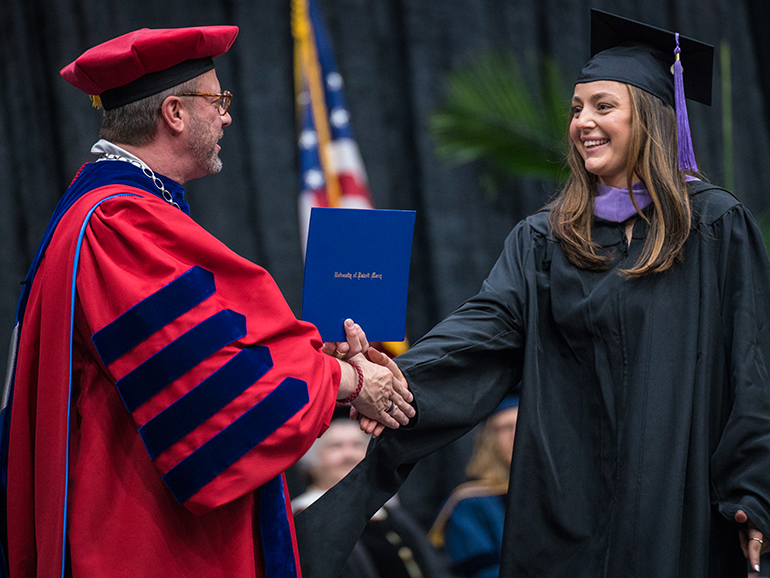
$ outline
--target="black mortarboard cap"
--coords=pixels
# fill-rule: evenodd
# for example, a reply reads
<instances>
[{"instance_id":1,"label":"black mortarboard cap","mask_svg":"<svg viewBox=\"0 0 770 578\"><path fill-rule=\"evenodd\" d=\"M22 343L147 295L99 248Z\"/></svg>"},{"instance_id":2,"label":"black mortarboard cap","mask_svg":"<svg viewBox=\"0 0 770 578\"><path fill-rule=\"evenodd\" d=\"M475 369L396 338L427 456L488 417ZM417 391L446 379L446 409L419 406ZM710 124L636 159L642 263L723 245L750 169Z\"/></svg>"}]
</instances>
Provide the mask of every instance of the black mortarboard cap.
<instances>
[{"instance_id":1,"label":"black mortarboard cap","mask_svg":"<svg viewBox=\"0 0 770 578\"><path fill-rule=\"evenodd\" d=\"M576 83L583 83L598 80L612 80L629 84L647 91L671 105L675 106L673 67L678 38L675 33L592 8L591 13L591 59L583 69ZM707 105L711 104L714 47L691 38L679 35L678 40L683 71L685 97Z\"/></svg>"},{"instance_id":2,"label":"black mortarboard cap","mask_svg":"<svg viewBox=\"0 0 770 578\"><path fill-rule=\"evenodd\" d=\"M679 167L683 170L698 171L692 146L685 97L707 105L711 104L713 62L714 50L713 46L678 34L599 10L591 9L591 60L586 64L575 84L606 80L625 83L647 91L675 108L677 121Z\"/></svg>"}]
</instances>

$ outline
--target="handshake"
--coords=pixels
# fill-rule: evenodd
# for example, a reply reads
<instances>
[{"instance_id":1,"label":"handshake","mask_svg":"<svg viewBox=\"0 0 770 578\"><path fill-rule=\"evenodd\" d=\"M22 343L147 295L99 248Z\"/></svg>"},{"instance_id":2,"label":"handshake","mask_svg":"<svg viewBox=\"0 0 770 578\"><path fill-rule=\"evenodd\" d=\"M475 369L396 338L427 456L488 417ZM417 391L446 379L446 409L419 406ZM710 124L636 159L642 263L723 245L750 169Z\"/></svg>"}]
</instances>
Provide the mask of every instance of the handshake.
<instances>
[{"instance_id":1,"label":"handshake","mask_svg":"<svg viewBox=\"0 0 770 578\"><path fill-rule=\"evenodd\" d=\"M401 425L407 425L416 412L410 404L413 398L405 379L395 363L386 355L375 349L370 349L364 331L349 318L345 323L346 341L337 343L330 342L324 343L322 351L337 358L341 366L342 374L337 399L340 403L351 403L351 419L359 419L361 429L375 436L379 435L386 427L397 428Z\"/></svg>"}]
</instances>

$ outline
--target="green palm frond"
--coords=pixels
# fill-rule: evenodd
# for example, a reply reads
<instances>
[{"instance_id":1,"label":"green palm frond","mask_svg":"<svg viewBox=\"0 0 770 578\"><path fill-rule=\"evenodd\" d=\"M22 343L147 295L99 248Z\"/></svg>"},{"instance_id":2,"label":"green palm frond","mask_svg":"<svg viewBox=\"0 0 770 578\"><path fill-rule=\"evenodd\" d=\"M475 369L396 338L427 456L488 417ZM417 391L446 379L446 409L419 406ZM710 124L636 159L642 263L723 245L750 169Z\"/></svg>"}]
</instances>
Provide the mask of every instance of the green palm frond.
<instances>
[{"instance_id":1,"label":"green palm frond","mask_svg":"<svg viewBox=\"0 0 770 578\"><path fill-rule=\"evenodd\" d=\"M564 139L568 108L568 93L564 91L560 72L553 62L546 62L542 75L528 82L516 58L511 54L490 54L479 59L471 65L455 71L449 75L446 104L430 117L430 127L440 156L452 165L481 160L510 176L525 176L561 180L564 176ZM529 87L533 84L538 87L534 91Z\"/></svg>"}]
</instances>

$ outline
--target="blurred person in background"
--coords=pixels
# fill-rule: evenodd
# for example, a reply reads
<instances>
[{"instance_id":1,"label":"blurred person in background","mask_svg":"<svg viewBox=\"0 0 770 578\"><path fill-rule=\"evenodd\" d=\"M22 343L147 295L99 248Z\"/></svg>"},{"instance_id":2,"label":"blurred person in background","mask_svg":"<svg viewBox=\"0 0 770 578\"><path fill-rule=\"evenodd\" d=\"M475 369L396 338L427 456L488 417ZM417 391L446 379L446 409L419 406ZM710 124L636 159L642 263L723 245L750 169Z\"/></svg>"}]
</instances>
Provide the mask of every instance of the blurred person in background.
<instances>
[{"instance_id":1,"label":"blurred person in background","mask_svg":"<svg viewBox=\"0 0 770 578\"><path fill-rule=\"evenodd\" d=\"M396 495L373 515L345 565L340 578L439 578L445 576L445 565L428 541L423 531L399 503ZM338 418L333 420L327 431L315 442L298 464L307 474L310 483L306 491L292 500L291 505L295 515L306 508L337 483L365 457L370 436L361 431L357 422L344 418ZM326 541L326 536L320 534L317 538L321 544Z\"/></svg>"},{"instance_id":2,"label":"blurred person in background","mask_svg":"<svg viewBox=\"0 0 770 578\"><path fill-rule=\"evenodd\" d=\"M469 480L455 490L439 513L429 535L429 539L436 548L443 548L452 564L454 573L465 578L496 578L499 574L505 513L505 499L508 489L512 455L518 412L518 394L512 394L505 398L476 434L474 452L466 468Z\"/></svg>"}]
</instances>

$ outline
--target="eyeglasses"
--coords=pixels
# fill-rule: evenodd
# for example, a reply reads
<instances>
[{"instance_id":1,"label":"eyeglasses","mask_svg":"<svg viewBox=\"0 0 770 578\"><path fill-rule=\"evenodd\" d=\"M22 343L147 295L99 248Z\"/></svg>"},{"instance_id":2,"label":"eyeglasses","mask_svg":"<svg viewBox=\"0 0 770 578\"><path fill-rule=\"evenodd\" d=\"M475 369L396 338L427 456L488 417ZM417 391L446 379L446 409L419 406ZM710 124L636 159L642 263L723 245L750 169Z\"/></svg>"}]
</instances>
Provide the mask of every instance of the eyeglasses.
<instances>
[{"instance_id":1,"label":"eyeglasses","mask_svg":"<svg viewBox=\"0 0 770 578\"><path fill-rule=\"evenodd\" d=\"M212 97L216 97L217 99L214 103L217 107L220 115L223 116L227 113L233 96L229 91L225 90L224 92L215 94L209 93L184 93L176 95L178 96L193 96Z\"/></svg>"}]
</instances>

